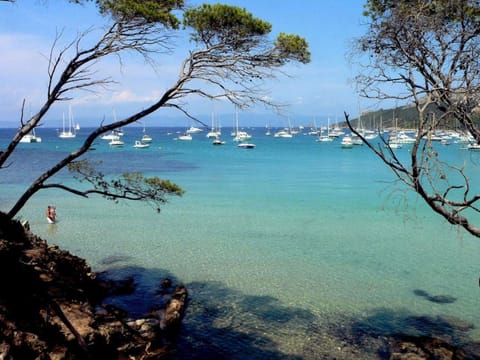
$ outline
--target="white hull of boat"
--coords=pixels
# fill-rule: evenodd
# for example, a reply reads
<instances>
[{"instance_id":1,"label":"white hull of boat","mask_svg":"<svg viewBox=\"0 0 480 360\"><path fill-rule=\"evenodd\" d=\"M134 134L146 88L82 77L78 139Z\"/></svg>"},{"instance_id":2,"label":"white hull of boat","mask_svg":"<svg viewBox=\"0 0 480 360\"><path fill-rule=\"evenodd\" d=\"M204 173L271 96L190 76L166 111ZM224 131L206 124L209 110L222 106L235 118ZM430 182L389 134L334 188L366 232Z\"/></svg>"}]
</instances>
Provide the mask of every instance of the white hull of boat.
<instances>
[{"instance_id":1,"label":"white hull of boat","mask_svg":"<svg viewBox=\"0 0 480 360\"><path fill-rule=\"evenodd\" d=\"M237 147L245 149L252 149L256 147L256 145L251 143L241 143L237 145Z\"/></svg>"}]
</instances>

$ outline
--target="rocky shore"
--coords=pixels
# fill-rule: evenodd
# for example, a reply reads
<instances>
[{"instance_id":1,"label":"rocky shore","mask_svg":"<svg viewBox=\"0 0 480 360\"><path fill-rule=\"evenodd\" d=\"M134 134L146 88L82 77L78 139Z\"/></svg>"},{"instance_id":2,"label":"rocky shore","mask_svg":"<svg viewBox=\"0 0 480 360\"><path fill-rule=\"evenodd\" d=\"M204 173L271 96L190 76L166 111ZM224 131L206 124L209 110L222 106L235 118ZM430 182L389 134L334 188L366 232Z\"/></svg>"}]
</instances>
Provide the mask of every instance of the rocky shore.
<instances>
[{"instance_id":1,"label":"rocky shore","mask_svg":"<svg viewBox=\"0 0 480 360\"><path fill-rule=\"evenodd\" d=\"M135 288L134 280L112 281L92 272L84 260L46 242L30 232L27 223L12 221L0 212L0 359L158 359L169 355L185 311L188 297L187 289L181 285L175 285L168 279L164 279L158 286L161 302L141 318L131 318L124 309L103 303L106 297L134 292Z\"/></svg>"}]
</instances>

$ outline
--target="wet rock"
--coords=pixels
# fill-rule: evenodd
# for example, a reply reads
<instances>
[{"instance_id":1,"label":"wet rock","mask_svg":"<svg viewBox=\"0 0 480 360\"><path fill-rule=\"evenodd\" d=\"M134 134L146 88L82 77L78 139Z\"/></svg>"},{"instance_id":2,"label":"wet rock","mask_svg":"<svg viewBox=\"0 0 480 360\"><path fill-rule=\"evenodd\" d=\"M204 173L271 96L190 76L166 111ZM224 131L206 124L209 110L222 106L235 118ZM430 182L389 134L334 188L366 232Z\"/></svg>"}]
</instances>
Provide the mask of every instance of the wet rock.
<instances>
[{"instance_id":1,"label":"wet rock","mask_svg":"<svg viewBox=\"0 0 480 360\"><path fill-rule=\"evenodd\" d=\"M420 337L402 336L390 344L390 360L422 360L426 359L447 360L462 359L469 358L462 349L460 349L440 339L428 337Z\"/></svg>"}]
</instances>

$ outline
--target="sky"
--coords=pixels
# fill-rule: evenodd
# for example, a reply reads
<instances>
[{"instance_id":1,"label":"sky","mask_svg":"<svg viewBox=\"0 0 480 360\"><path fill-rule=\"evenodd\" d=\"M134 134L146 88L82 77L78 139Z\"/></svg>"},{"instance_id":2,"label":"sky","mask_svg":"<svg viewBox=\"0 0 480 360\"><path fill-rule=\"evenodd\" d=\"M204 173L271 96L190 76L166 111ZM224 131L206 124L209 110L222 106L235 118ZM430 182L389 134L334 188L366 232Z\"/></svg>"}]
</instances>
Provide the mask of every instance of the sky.
<instances>
[{"instance_id":1,"label":"sky","mask_svg":"<svg viewBox=\"0 0 480 360\"><path fill-rule=\"evenodd\" d=\"M311 55L311 63L290 65L286 68L290 77L281 76L267 83L268 95L275 101L290 105L281 116L261 107L243 110L238 114L242 126L283 126L288 122L295 126L314 122L318 125L342 120L344 110L354 118L361 111L378 108L378 104L369 103L357 95L352 80L356 74L355 68L349 63L348 56L352 42L365 32L365 19L362 15L364 0L305 0L300 3L290 1L252 0L235 0L213 1L188 0L187 5L196 5L206 2L220 2L245 8L254 15L272 24L272 36L282 32L297 34L305 38L309 44ZM26 114L36 112L45 100L48 76L47 71L47 57L57 34L62 33L59 44L64 45L73 40L77 34L90 28L104 24L105 19L98 15L93 5L74 5L65 0L19 0L13 4L0 1L0 123L0 127L17 127L20 121L22 101L26 103ZM174 80L181 62L188 50L188 42L179 41L175 53L160 59L161 71L156 73L139 58L125 58L121 67L117 60L103 64L98 64L98 73L111 75L117 82L114 86L100 93L84 92L75 94L75 99L54 105L41 124L47 127L61 127L63 114L71 107L76 121L85 126L94 126L103 120L107 121L127 115L146 106ZM233 125L233 104L194 99L185 99L190 111L205 122L210 123L212 115L225 126ZM175 125L180 126L189 125L189 120L179 113L161 111L145 121L152 126Z\"/></svg>"}]
</instances>

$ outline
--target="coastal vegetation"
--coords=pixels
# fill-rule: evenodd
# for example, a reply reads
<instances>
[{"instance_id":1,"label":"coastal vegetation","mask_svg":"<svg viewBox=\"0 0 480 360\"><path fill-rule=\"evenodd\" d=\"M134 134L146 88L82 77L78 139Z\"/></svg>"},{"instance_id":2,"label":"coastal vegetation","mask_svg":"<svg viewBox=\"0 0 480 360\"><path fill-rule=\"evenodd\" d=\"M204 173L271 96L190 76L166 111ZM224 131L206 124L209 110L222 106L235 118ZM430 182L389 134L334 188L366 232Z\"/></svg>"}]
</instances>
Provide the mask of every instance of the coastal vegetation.
<instances>
[{"instance_id":1,"label":"coastal vegetation","mask_svg":"<svg viewBox=\"0 0 480 360\"><path fill-rule=\"evenodd\" d=\"M480 7L477 1L463 0L402 1L382 0L367 0L365 7L365 15L368 22L367 32L357 41L354 49L361 70L356 79L359 94L365 98L381 101L387 100L410 105L415 117L409 123L416 131L416 138L407 160L399 159L389 146L377 146L363 139L370 148L393 172L399 181L418 194L433 211L443 217L450 223L460 227L476 237L480 237L480 226L478 218L480 196L472 186L476 179L470 179L463 168L444 160L433 148L431 140L437 129L450 129L459 128L469 133L480 144L480 131L478 119L480 80L480 66L478 59L480 52ZM345 113L345 120L350 123L349 114ZM352 125L352 131L360 135Z\"/></svg>"}]
</instances>

